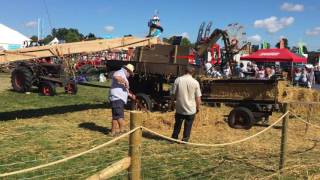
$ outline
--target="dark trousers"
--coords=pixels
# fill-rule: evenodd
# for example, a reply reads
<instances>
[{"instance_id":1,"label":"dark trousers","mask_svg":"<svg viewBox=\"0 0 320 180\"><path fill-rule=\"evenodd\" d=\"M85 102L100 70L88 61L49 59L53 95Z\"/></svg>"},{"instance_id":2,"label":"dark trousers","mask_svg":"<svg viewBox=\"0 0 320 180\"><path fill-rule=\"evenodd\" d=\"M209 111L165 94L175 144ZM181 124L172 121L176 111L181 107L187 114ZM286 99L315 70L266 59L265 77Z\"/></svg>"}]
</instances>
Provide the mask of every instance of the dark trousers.
<instances>
[{"instance_id":1,"label":"dark trousers","mask_svg":"<svg viewBox=\"0 0 320 180\"><path fill-rule=\"evenodd\" d=\"M184 120L184 126L183 139L181 140L188 142L190 137L192 127L195 116L195 114L191 115L187 115L177 114L176 112L175 117L175 121L174 128L172 136L172 138L178 139L178 138L181 128L183 122Z\"/></svg>"}]
</instances>

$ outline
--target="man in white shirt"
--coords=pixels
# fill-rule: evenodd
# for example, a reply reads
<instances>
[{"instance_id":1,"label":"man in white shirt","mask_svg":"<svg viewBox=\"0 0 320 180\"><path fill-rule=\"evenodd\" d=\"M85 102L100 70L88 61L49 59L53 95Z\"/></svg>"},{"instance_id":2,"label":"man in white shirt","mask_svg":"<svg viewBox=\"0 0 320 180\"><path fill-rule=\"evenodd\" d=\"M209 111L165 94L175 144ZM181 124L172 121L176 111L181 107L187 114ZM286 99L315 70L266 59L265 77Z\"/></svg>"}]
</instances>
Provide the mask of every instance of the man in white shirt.
<instances>
[{"instance_id":1,"label":"man in white shirt","mask_svg":"<svg viewBox=\"0 0 320 180\"><path fill-rule=\"evenodd\" d=\"M124 66L119 70L113 73L112 80L110 91L109 94L109 99L111 104L112 112L112 122L111 135L114 136L120 133L124 133L125 132L124 125L124 106L127 102L128 96L132 99L134 100L135 96L129 92L129 82L128 80L129 76L133 75L134 67L134 66L130 64L126 64L128 65Z\"/></svg>"},{"instance_id":2,"label":"man in white shirt","mask_svg":"<svg viewBox=\"0 0 320 180\"><path fill-rule=\"evenodd\" d=\"M189 140L193 122L195 115L199 110L201 102L201 92L199 82L192 77L194 73L195 69L189 65L186 69L186 73L182 76L177 78L174 83L173 90L173 96L176 100L176 108L175 121L174 130L171 138L179 139L178 138L181 128L183 122L184 120L184 129L182 141L188 142Z\"/></svg>"}]
</instances>

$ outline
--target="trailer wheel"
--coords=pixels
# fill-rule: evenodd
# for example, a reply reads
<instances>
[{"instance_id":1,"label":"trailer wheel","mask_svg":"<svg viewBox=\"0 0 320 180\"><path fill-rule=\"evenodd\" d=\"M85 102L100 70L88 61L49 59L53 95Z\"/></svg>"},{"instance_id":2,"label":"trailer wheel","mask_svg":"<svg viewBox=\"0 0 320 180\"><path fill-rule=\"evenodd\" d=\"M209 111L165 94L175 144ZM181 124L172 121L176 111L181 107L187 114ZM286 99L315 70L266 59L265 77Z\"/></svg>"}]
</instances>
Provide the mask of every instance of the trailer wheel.
<instances>
[{"instance_id":1,"label":"trailer wheel","mask_svg":"<svg viewBox=\"0 0 320 180\"><path fill-rule=\"evenodd\" d=\"M54 84L48 81L43 81L45 82L41 82L39 86L39 91L40 95L47 96L54 96L56 93L56 89Z\"/></svg>"},{"instance_id":2,"label":"trailer wheel","mask_svg":"<svg viewBox=\"0 0 320 180\"><path fill-rule=\"evenodd\" d=\"M12 86L15 91L24 93L25 92L29 92L31 89L32 85L33 75L30 69L26 67L22 66L21 66L14 69L11 74L11 82Z\"/></svg>"},{"instance_id":3,"label":"trailer wheel","mask_svg":"<svg viewBox=\"0 0 320 180\"><path fill-rule=\"evenodd\" d=\"M67 83L64 88L65 89L65 93L74 95L77 94L77 89L78 91L76 83L73 81L71 81Z\"/></svg>"},{"instance_id":4,"label":"trailer wheel","mask_svg":"<svg viewBox=\"0 0 320 180\"><path fill-rule=\"evenodd\" d=\"M145 109L149 111L151 111L153 107L152 106L152 102L149 96L143 93L139 93L135 95L137 96L136 97L137 101L132 101L131 105L131 109L134 110L141 110Z\"/></svg>"},{"instance_id":5,"label":"trailer wheel","mask_svg":"<svg viewBox=\"0 0 320 180\"><path fill-rule=\"evenodd\" d=\"M254 117L253 113L248 108L244 107L235 107L230 113L228 117L228 124L231 128L240 129L250 129L253 125L255 120Z\"/></svg>"}]
</instances>

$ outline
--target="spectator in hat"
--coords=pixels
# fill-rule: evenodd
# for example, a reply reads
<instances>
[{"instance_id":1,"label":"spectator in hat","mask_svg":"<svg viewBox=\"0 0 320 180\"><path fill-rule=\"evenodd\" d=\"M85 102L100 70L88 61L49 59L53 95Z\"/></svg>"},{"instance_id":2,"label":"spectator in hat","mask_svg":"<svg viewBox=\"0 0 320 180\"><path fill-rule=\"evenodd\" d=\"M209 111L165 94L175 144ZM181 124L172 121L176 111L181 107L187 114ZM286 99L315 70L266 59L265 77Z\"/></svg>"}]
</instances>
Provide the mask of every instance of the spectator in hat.
<instances>
[{"instance_id":1,"label":"spectator in hat","mask_svg":"<svg viewBox=\"0 0 320 180\"><path fill-rule=\"evenodd\" d=\"M122 133L126 131L124 128L124 106L127 102L128 97L129 97L134 100L135 99L135 95L131 94L129 91L129 83L128 79L132 74L133 76L134 66L131 64L126 64L128 65L124 66L119 70L115 72L112 76L112 81L110 90L109 95L109 99L111 104L112 112L112 122L111 135L114 136L120 133Z\"/></svg>"}]
</instances>

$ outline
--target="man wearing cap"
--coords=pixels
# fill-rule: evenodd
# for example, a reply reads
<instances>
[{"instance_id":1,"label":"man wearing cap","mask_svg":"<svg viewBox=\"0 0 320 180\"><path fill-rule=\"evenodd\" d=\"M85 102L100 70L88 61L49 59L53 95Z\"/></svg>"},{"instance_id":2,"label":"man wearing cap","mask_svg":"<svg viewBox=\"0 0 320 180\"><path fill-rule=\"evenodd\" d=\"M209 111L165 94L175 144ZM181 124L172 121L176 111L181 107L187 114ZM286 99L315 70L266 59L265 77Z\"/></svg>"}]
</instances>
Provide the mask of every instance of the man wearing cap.
<instances>
[{"instance_id":1,"label":"man wearing cap","mask_svg":"<svg viewBox=\"0 0 320 180\"><path fill-rule=\"evenodd\" d=\"M129 83L128 79L132 74L133 76L134 66L131 64L126 64L128 65L124 66L119 70L113 73L112 80L110 91L109 94L109 99L111 104L112 112L112 123L111 134L112 136L125 132L124 125L124 106L127 102L128 97L132 98L130 99L135 99L135 96L129 92Z\"/></svg>"},{"instance_id":2,"label":"man wearing cap","mask_svg":"<svg viewBox=\"0 0 320 180\"><path fill-rule=\"evenodd\" d=\"M181 128L183 122L184 120L184 129L182 141L188 142L189 140L193 122L195 115L199 110L201 102L201 92L199 82L192 77L194 73L195 69L189 65L185 70L185 75L177 78L174 83L172 91L173 96L176 100L176 106L175 121L174 130L171 138L179 139L178 138Z\"/></svg>"}]
</instances>

